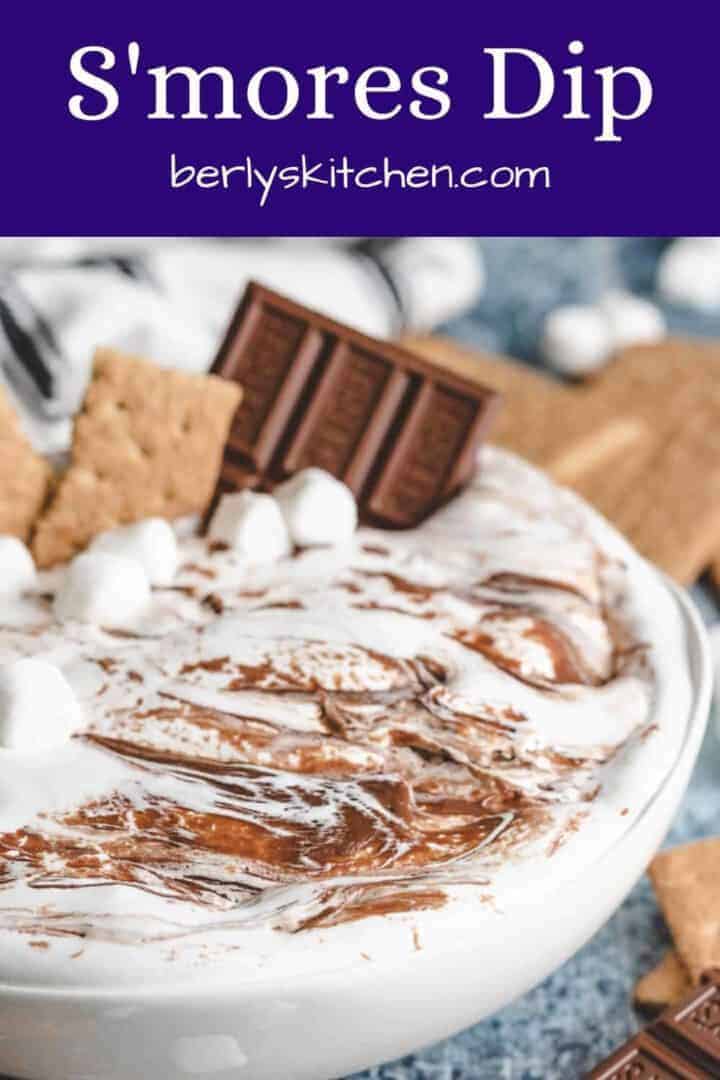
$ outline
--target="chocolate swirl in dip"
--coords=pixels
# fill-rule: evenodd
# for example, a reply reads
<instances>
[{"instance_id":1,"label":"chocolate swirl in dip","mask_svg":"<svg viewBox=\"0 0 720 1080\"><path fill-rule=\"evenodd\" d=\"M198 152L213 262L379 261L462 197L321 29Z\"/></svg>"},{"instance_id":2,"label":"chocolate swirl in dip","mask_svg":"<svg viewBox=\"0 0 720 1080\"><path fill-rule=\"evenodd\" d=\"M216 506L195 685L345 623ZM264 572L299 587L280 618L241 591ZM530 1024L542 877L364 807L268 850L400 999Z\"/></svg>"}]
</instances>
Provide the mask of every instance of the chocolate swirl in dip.
<instances>
[{"instance_id":1,"label":"chocolate swirl in dip","mask_svg":"<svg viewBox=\"0 0 720 1080\"><path fill-rule=\"evenodd\" d=\"M118 890L132 897L135 940L180 924L261 926L295 932L376 915L442 906L453 887L491 894L498 871L541 850L550 855L583 821L603 785L607 764L632 737L647 733L655 684L653 662L635 625L624 566L591 535L583 506L530 468L501 452L487 449L483 469L471 487L418 529L400 533L363 529L343 548L306 550L271 566L249 567L197 537L183 540L184 564L173 587L155 590L152 611L125 633L53 621L48 601L55 579L4 612L0 632L0 663L18 656L44 656L61 666L82 701L87 725L68 747L35 760L0 757L0 928L111 939L120 924Z\"/></svg>"}]
</instances>

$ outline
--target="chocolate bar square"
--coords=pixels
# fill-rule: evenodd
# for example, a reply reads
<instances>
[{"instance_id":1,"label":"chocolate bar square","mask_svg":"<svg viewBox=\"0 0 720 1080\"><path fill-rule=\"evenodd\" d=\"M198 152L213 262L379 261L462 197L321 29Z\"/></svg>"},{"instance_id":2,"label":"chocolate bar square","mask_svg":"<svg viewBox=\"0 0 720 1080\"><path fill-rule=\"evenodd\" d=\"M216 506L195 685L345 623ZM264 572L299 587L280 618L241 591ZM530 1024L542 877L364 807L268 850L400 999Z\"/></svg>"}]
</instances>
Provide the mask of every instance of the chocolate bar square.
<instances>
[{"instance_id":1,"label":"chocolate bar square","mask_svg":"<svg viewBox=\"0 0 720 1080\"><path fill-rule=\"evenodd\" d=\"M321 467L346 483L355 494L365 521L398 528L416 525L470 480L479 446L500 400L494 391L387 342L378 341L312 311L252 282L233 318L211 372L242 384L244 394L230 431L216 496L245 486L268 489L301 469Z\"/></svg>"}]
</instances>

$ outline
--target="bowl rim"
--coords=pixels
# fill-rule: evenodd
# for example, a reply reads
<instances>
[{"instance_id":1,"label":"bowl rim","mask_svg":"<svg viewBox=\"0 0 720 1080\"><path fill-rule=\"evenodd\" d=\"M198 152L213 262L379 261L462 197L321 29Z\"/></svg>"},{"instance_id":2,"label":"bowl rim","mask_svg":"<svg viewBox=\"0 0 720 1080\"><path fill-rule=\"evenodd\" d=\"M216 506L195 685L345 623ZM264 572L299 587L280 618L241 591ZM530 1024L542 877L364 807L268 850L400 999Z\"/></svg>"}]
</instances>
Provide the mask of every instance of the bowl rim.
<instances>
[{"instance_id":1,"label":"bowl rim","mask_svg":"<svg viewBox=\"0 0 720 1080\"><path fill-rule=\"evenodd\" d=\"M662 573L665 585L673 596L680 610L687 633L686 644L690 668L692 699L687 715L683 738L675 757L655 789L648 797L643 807L634 815L627 828L599 857L598 862L608 855L640 827L664 793L688 753L697 754L708 723L713 690L713 664L708 633L698 608L686 590Z\"/></svg>"}]
</instances>

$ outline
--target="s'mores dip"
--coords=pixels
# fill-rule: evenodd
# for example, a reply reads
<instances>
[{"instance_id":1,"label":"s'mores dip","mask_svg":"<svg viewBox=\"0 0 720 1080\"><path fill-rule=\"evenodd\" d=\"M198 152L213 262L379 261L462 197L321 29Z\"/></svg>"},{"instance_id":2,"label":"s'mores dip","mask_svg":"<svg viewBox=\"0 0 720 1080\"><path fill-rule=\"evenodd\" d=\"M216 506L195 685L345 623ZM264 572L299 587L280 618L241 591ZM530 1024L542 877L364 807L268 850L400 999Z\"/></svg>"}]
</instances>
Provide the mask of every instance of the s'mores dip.
<instances>
[{"instance_id":1,"label":"s'mores dip","mask_svg":"<svg viewBox=\"0 0 720 1080\"><path fill-rule=\"evenodd\" d=\"M92 511L105 528L81 539L43 523L42 548L78 552L39 571L19 540L0 543L0 981L103 982L270 968L299 972L365 952L374 935L417 945L418 926L492 918L531 895L538 903L614 844L646 806L679 746L690 693L683 667L684 629L673 597L658 575L586 504L507 451L476 445L482 426L461 385L392 357L378 387L375 350L342 340L323 354L313 322L292 348L317 349L318 372L308 371L291 408L286 374L272 383L273 409L288 408L257 454L262 425L270 414L259 378L235 414L214 500L204 471L206 509L168 521L146 487L150 510L110 524L97 504ZM359 426L348 451L336 410L357 405L335 395L329 435L318 393L352 355L340 383L369 388L371 420ZM437 428L422 412L422 397L444 407L443 435L428 456ZM277 325L261 327L265 349L288 344ZM128 410L111 413L129 446ZM108 473L98 458L94 481L99 492ZM62 480L56 494L69 521ZM290 457L299 467L277 470Z\"/></svg>"}]
</instances>

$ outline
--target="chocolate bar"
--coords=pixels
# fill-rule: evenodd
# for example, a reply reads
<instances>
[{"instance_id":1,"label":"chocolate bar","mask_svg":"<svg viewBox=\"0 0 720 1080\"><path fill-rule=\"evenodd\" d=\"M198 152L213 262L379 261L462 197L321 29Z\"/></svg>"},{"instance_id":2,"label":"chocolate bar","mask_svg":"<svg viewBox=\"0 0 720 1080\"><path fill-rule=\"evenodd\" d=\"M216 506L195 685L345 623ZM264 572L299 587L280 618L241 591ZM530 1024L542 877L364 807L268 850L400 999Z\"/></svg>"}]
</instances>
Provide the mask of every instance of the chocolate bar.
<instances>
[{"instance_id":1,"label":"chocolate bar","mask_svg":"<svg viewBox=\"0 0 720 1080\"><path fill-rule=\"evenodd\" d=\"M267 489L300 470L314 465L344 481L356 495L364 520L387 527L415 526L471 479L478 447L487 430L500 398L492 389L448 371L391 343L378 341L305 308L257 284L250 283L210 370L243 386L244 394L228 438L215 501L227 491L245 487Z\"/></svg>"},{"instance_id":2,"label":"chocolate bar","mask_svg":"<svg viewBox=\"0 0 720 1080\"><path fill-rule=\"evenodd\" d=\"M587 1080L645 1080L706 1080L710 1078L720 1078L720 971L710 971L703 976L703 985L696 989L680 1004L668 1008L656 1022L630 1040L588 1074Z\"/></svg>"}]
</instances>

